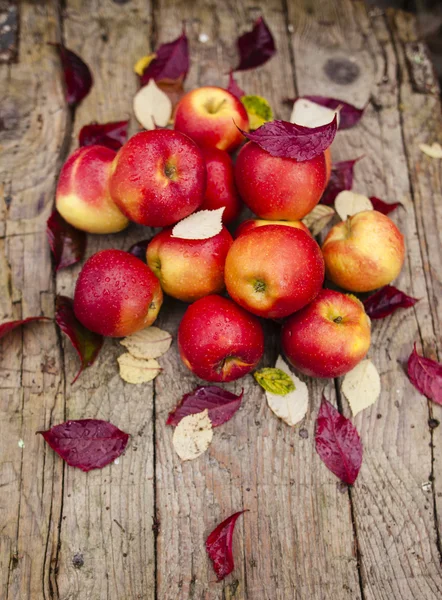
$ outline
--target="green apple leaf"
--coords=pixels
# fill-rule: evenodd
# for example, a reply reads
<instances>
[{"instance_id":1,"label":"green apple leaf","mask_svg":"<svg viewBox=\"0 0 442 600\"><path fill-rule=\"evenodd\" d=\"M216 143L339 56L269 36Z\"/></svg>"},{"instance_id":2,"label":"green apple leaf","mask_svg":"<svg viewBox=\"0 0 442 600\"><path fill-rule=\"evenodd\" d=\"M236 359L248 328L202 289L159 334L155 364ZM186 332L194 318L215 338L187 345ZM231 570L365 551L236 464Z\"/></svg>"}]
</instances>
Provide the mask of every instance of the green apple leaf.
<instances>
[{"instance_id":1,"label":"green apple leaf","mask_svg":"<svg viewBox=\"0 0 442 600\"><path fill-rule=\"evenodd\" d=\"M273 113L269 102L263 97L255 95L246 95L240 98L240 99L246 110L249 118L250 129L255 130L265 123L271 121L273 118Z\"/></svg>"},{"instance_id":2,"label":"green apple leaf","mask_svg":"<svg viewBox=\"0 0 442 600\"><path fill-rule=\"evenodd\" d=\"M265 367L254 373L255 381L265 390L274 394L283 396L295 390L295 385L291 377L285 372L278 368Z\"/></svg>"}]
</instances>

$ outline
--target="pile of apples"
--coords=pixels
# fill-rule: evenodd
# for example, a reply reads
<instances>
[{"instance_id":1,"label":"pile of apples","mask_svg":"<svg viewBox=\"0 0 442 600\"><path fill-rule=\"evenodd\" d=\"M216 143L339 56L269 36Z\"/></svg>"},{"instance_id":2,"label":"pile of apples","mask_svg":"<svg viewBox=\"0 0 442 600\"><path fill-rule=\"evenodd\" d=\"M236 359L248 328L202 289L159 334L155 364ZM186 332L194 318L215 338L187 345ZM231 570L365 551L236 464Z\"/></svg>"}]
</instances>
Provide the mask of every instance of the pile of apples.
<instances>
[{"instance_id":1,"label":"pile of apples","mask_svg":"<svg viewBox=\"0 0 442 600\"><path fill-rule=\"evenodd\" d=\"M178 329L179 352L185 365L200 378L215 382L236 380L254 369L264 353L264 337L260 318L282 320L281 346L289 362L302 373L316 377L336 377L345 374L364 358L370 346L370 321L357 297L322 287L325 277L344 290L363 293L386 285L398 276L404 260L404 243L402 234L388 217L376 211L363 211L332 227L321 248L301 221L318 204L330 177L331 162L329 149L309 160L275 157L250 140L240 149L234 166L230 154L245 140L240 130L249 131L248 114L239 99L223 88L205 87L188 92L177 105L173 129L157 129L136 134L117 152L101 146L86 146L73 153L62 168L55 203L62 217L76 228L92 233L106 234L121 231L132 221L146 226L163 228L147 245L146 264L128 252L110 249L96 253L85 264L77 280L74 301L75 315L85 327L104 336L125 337L152 324L160 311L164 293L190 304ZM224 208L222 229L217 233L201 239L173 235L173 225L197 211ZM233 237L225 226L238 219L242 206L241 199L258 218L241 223ZM230 298L220 296L226 288Z\"/></svg>"}]
</instances>

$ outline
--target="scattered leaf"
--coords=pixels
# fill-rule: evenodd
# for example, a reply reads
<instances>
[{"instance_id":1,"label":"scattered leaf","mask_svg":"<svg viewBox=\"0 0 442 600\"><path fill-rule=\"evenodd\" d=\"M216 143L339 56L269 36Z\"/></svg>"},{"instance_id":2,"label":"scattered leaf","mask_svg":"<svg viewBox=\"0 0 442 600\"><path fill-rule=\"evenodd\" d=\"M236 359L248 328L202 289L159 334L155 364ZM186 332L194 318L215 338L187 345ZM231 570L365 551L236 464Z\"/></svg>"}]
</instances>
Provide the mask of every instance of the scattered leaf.
<instances>
[{"instance_id":1,"label":"scattered leaf","mask_svg":"<svg viewBox=\"0 0 442 600\"><path fill-rule=\"evenodd\" d=\"M316 432L315 437L316 449L321 459L329 470L344 482L350 485L354 483L358 475L362 461L363 447L358 432L349 419L347 419L342 415L323 397L316 424Z\"/></svg>"},{"instance_id":2,"label":"scattered leaf","mask_svg":"<svg viewBox=\"0 0 442 600\"><path fill-rule=\"evenodd\" d=\"M330 179L326 189L320 201L323 205L331 205L339 193L344 190L351 190L353 183L353 176L354 166L362 157L352 160L339 162L333 165L332 167Z\"/></svg>"},{"instance_id":3,"label":"scattered leaf","mask_svg":"<svg viewBox=\"0 0 442 600\"><path fill-rule=\"evenodd\" d=\"M345 189L338 194L335 200L335 209L339 217L344 221L349 217L361 212L369 210L373 210L373 206L368 197Z\"/></svg>"},{"instance_id":4,"label":"scattered leaf","mask_svg":"<svg viewBox=\"0 0 442 600\"><path fill-rule=\"evenodd\" d=\"M434 360L418 355L415 344L413 351L408 360L407 369L408 376L411 382L420 393L442 406L442 365Z\"/></svg>"},{"instance_id":5,"label":"scattered leaf","mask_svg":"<svg viewBox=\"0 0 442 600\"><path fill-rule=\"evenodd\" d=\"M170 100L172 104L172 118L173 116L173 112L178 103L184 95L185 91L183 85L184 78L182 77L175 80L164 79L156 81L158 88L166 94Z\"/></svg>"},{"instance_id":6,"label":"scattered leaf","mask_svg":"<svg viewBox=\"0 0 442 600\"><path fill-rule=\"evenodd\" d=\"M264 64L276 53L276 49L273 37L270 30L262 17L258 17L251 31L244 34L238 38L237 45L240 58L239 65L233 70L238 71L252 69Z\"/></svg>"},{"instance_id":7,"label":"scattered leaf","mask_svg":"<svg viewBox=\"0 0 442 600\"><path fill-rule=\"evenodd\" d=\"M208 415L207 409L199 413L193 414L183 417L176 427L173 436L173 445L175 450L182 461L192 460L196 458L206 451L212 441L213 435L212 423Z\"/></svg>"},{"instance_id":8,"label":"scattered leaf","mask_svg":"<svg viewBox=\"0 0 442 600\"><path fill-rule=\"evenodd\" d=\"M366 314L372 319L381 319L390 315L400 308L409 308L415 304L420 300L407 295L392 285L386 285L370 296L363 302Z\"/></svg>"},{"instance_id":9,"label":"scattered leaf","mask_svg":"<svg viewBox=\"0 0 442 600\"><path fill-rule=\"evenodd\" d=\"M157 54L153 53L142 57L138 59L134 66L134 72L141 77L145 71L152 61L156 58L156 55Z\"/></svg>"},{"instance_id":10,"label":"scattered leaf","mask_svg":"<svg viewBox=\"0 0 442 600\"><path fill-rule=\"evenodd\" d=\"M54 210L47 221L46 231L49 245L54 258L54 262L56 271L69 266L75 264L83 259L85 253L87 242L87 238L86 233L75 228L64 220L58 211Z\"/></svg>"},{"instance_id":11,"label":"scattered leaf","mask_svg":"<svg viewBox=\"0 0 442 600\"><path fill-rule=\"evenodd\" d=\"M128 120L125 121L111 122L103 124L93 123L86 125L80 130L79 137L79 146L102 145L116 151L124 144L127 139Z\"/></svg>"},{"instance_id":12,"label":"scattered leaf","mask_svg":"<svg viewBox=\"0 0 442 600\"><path fill-rule=\"evenodd\" d=\"M130 354L136 358L145 359L157 358L163 355L169 350L172 340L171 334L155 326L151 326L126 337L119 342L126 347Z\"/></svg>"},{"instance_id":13,"label":"scattered leaf","mask_svg":"<svg viewBox=\"0 0 442 600\"><path fill-rule=\"evenodd\" d=\"M223 226L222 221L222 217L225 207L213 210L201 210L190 215L179 222L172 228L172 237L181 239L198 240L207 239L213 237L221 232Z\"/></svg>"},{"instance_id":14,"label":"scattered leaf","mask_svg":"<svg viewBox=\"0 0 442 600\"><path fill-rule=\"evenodd\" d=\"M254 372L254 377L257 382L263 389L276 395L284 396L296 389L291 376L279 368L266 367Z\"/></svg>"},{"instance_id":15,"label":"scattered leaf","mask_svg":"<svg viewBox=\"0 0 442 600\"><path fill-rule=\"evenodd\" d=\"M147 264L146 256L147 248L147 247L150 242L152 238L151 238L137 242L130 247L128 251L128 252L132 254Z\"/></svg>"},{"instance_id":16,"label":"scattered leaf","mask_svg":"<svg viewBox=\"0 0 442 600\"><path fill-rule=\"evenodd\" d=\"M304 127L313 128L331 123L336 115L338 127L339 128L340 117L338 111L322 106L306 98L297 98L294 103L290 119L290 123L295 123Z\"/></svg>"},{"instance_id":17,"label":"scattered leaf","mask_svg":"<svg viewBox=\"0 0 442 600\"><path fill-rule=\"evenodd\" d=\"M262 126L254 132L245 132L241 130L244 136L257 144L273 156L291 158L300 161L308 160L324 152L331 144L335 136L337 128L336 115L331 123L315 128L310 128L291 123L285 121L275 120Z\"/></svg>"},{"instance_id":18,"label":"scattered leaf","mask_svg":"<svg viewBox=\"0 0 442 600\"><path fill-rule=\"evenodd\" d=\"M10 321L2 324L0 324L0 339L7 335L10 332L17 328L27 324L28 323L36 321L51 320L47 317L38 316L34 317L29 317L25 319L19 320Z\"/></svg>"},{"instance_id":19,"label":"scattered leaf","mask_svg":"<svg viewBox=\"0 0 442 600\"><path fill-rule=\"evenodd\" d=\"M141 85L144 86L152 79L156 81L165 80L177 80L181 78L184 82L190 66L188 40L184 31L179 37L171 42L163 44L157 49L155 58L149 64L141 76Z\"/></svg>"},{"instance_id":20,"label":"scattered leaf","mask_svg":"<svg viewBox=\"0 0 442 600\"><path fill-rule=\"evenodd\" d=\"M438 143L433 143L432 145L424 144L419 144L419 148L420 150L431 158L440 159L442 158L442 146Z\"/></svg>"},{"instance_id":21,"label":"scattered leaf","mask_svg":"<svg viewBox=\"0 0 442 600\"><path fill-rule=\"evenodd\" d=\"M233 571L234 567L234 563L232 547L233 534L236 522L239 516L246 512L244 509L231 515L221 523L211 532L206 541L206 550L213 564L213 567L219 582Z\"/></svg>"},{"instance_id":22,"label":"scattered leaf","mask_svg":"<svg viewBox=\"0 0 442 600\"><path fill-rule=\"evenodd\" d=\"M76 318L74 312L72 299L65 296L57 296L56 300L55 321L62 331L67 335L79 357L81 362L80 368L71 384L74 384L83 370L94 363L102 347L104 339L102 336L87 329Z\"/></svg>"},{"instance_id":23,"label":"scattered leaf","mask_svg":"<svg viewBox=\"0 0 442 600\"><path fill-rule=\"evenodd\" d=\"M308 408L308 388L306 384L293 374L280 355L275 363L275 368L285 373L293 383L293 390L284 395L274 393L266 391L267 402L271 410L281 419L290 426L293 426L300 422L305 416Z\"/></svg>"},{"instance_id":24,"label":"scattered leaf","mask_svg":"<svg viewBox=\"0 0 442 600\"><path fill-rule=\"evenodd\" d=\"M378 371L371 360L365 359L345 375L342 385L342 390L348 401L352 412L354 416L361 411L375 403L379 397L381 390L381 383Z\"/></svg>"},{"instance_id":25,"label":"scattered leaf","mask_svg":"<svg viewBox=\"0 0 442 600\"><path fill-rule=\"evenodd\" d=\"M61 44L57 43L51 43L49 44L57 48L63 68L65 84L66 100L69 106L73 106L81 102L91 89L93 82L92 75L88 66L78 55Z\"/></svg>"},{"instance_id":26,"label":"scattered leaf","mask_svg":"<svg viewBox=\"0 0 442 600\"><path fill-rule=\"evenodd\" d=\"M217 386L210 385L197 387L193 392L184 395L180 403L174 410L170 412L166 424L175 426L186 416L202 412L206 408L213 427L217 427L230 420L235 413L239 408L243 397L244 389L239 396Z\"/></svg>"},{"instance_id":27,"label":"scattered leaf","mask_svg":"<svg viewBox=\"0 0 442 600\"><path fill-rule=\"evenodd\" d=\"M334 209L330 206L328 206L321 204L319 204L314 207L312 211L303 218L302 221L309 229L313 237L317 236L328 224L332 220L335 213Z\"/></svg>"},{"instance_id":28,"label":"scattered leaf","mask_svg":"<svg viewBox=\"0 0 442 600\"><path fill-rule=\"evenodd\" d=\"M157 85L152 78L148 84L140 89L134 97L133 107L135 116L139 123L147 130L154 130L157 126L164 127L167 125L172 114L172 103L170 99Z\"/></svg>"},{"instance_id":29,"label":"scattered leaf","mask_svg":"<svg viewBox=\"0 0 442 600\"><path fill-rule=\"evenodd\" d=\"M373 206L373 209L385 215L387 215L398 207L402 205L400 202L388 203L376 197L372 196L369 198Z\"/></svg>"},{"instance_id":30,"label":"scattered leaf","mask_svg":"<svg viewBox=\"0 0 442 600\"><path fill-rule=\"evenodd\" d=\"M240 98L247 112L249 120L249 125L251 130L256 130L265 123L271 121L273 118L273 114L270 105L266 99L260 96L247 95Z\"/></svg>"},{"instance_id":31,"label":"scattered leaf","mask_svg":"<svg viewBox=\"0 0 442 600\"><path fill-rule=\"evenodd\" d=\"M98 468L102 468L109 464L122 454L127 445L129 435L110 423L102 420L89 419L73 420L57 425L46 431L38 431L53 450L69 465L80 469L85 472Z\"/></svg>"},{"instance_id":32,"label":"scattered leaf","mask_svg":"<svg viewBox=\"0 0 442 600\"><path fill-rule=\"evenodd\" d=\"M229 76L229 82L227 90L238 98L240 99L242 97L246 95L244 91L240 88L233 76L233 72L231 69Z\"/></svg>"},{"instance_id":33,"label":"scattered leaf","mask_svg":"<svg viewBox=\"0 0 442 600\"><path fill-rule=\"evenodd\" d=\"M363 115L365 108L359 109L350 104L337 99L320 96L307 95L306 98L317 104L332 110L339 110L340 119L339 122L339 129L343 130L348 129L354 126L359 122Z\"/></svg>"},{"instance_id":34,"label":"scattered leaf","mask_svg":"<svg viewBox=\"0 0 442 600\"><path fill-rule=\"evenodd\" d=\"M118 360L120 372L120 377L125 381L131 384L139 384L151 381L161 372L161 368L158 362L154 359L149 359L147 360L136 358L128 352L118 357Z\"/></svg>"}]
</instances>

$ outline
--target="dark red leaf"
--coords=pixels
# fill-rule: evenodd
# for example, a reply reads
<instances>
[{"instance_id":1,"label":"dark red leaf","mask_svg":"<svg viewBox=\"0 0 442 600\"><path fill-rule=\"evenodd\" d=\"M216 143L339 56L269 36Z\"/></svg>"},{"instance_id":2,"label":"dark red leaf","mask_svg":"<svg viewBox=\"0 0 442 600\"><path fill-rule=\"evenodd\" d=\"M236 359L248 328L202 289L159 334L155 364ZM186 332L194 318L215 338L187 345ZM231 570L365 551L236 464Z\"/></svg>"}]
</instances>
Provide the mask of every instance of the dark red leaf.
<instances>
[{"instance_id":1,"label":"dark red leaf","mask_svg":"<svg viewBox=\"0 0 442 600\"><path fill-rule=\"evenodd\" d=\"M209 386L197 387L193 392L184 395L180 403L169 415L166 424L176 426L180 422L183 417L201 412L208 408L208 414L213 426L217 427L230 420L239 407L241 403L244 391L238 396L217 386Z\"/></svg>"},{"instance_id":2,"label":"dark red leaf","mask_svg":"<svg viewBox=\"0 0 442 600\"><path fill-rule=\"evenodd\" d=\"M387 215L398 207L402 205L400 202L391 203L387 203L379 198L373 196L369 198L372 203L374 210L378 211L385 215Z\"/></svg>"},{"instance_id":3,"label":"dark red leaf","mask_svg":"<svg viewBox=\"0 0 442 600\"><path fill-rule=\"evenodd\" d=\"M408 308L414 305L420 300L407 295L393 286L389 285L386 285L370 296L363 302L366 313L372 319L381 319L390 315L400 308Z\"/></svg>"},{"instance_id":4,"label":"dark red leaf","mask_svg":"<svg viewBox=\"0 0 442 600\"><path fill-rule=\"evenodd\" d=\"M234 570L234 562L232 550L232 541L234 528L238 517L247 511L243 510L235 513L230 516L216 527L208 537L206 541L206 549L211 560L219 582Z\"/></svg>"},{"instance_id":5,"label":"dark red leaf","mask_svg":"<svg viewBox=\"0 0 442 600\"><path fill-rule=\"evenodd\" d=\"M337 163L332 166L331 174L329 182L320 201L323 204L328 205L332 205L337 195L342 191L347 190L351 190L353 183L353 172L355 163L364 157L361 156L356 159Z\"/></svg>"},{"instance_id":6,"label":"dark red leaf","mask_svg":"<svg viewBox=\"0 0 442 600\"><path fill-rule=\"evenodd\" d=\"M85 253L87 242L87 238L86 233L77 229L65 221L55 209L48 219L46 231L48 240L54 259L55 267L56 271L74 264L82 260Z\"/></svg>"},{"instance_id":7,"label":"dark red leaf","mask_svg":"<svg viewBox=\"0 0 442 600\"><path fill-rule=\"evenodd\" d=\"M363 447L358 432L349 419L346 418L342 415L323 397L316 424L316 432L315 437L316 449L321 459L327 467L332 472L344 482L350 485L354 483L358 475L362 461Z\"/></svg>"},{"instance_id":8,"label":"dark red leaf","mask_svg":"<svg viewBox=\"0 0 442 600\"><path fill-rule=\"evenodd\" d=\"M420 393L442 406L442 365L434 360L418 355L415 344L413 351L408 360L407 369L408 375L411 382Z\"/></svg>"},{"instance_id":9,"label":"dark red leaf","mask_svg":"<svg viewBox=\"0 0 442 600\"><path fill-rule=\"evenodd\" d=\"M94 419L85 419L81 420L73 420L57 425L46 431L38 431L53 450L70 466L79 468L85 472L98 468L103 468L120 456L127 446L129 435L108 422Z\"/></svg>"},{"instance_id":10,"label":"dark red leaf","mask_svg":"<svg viewBox=\"0 0 442 600\"><path fill-rule=\"evenodd\" d=\"M234 78L232 70L231 69L229 76L229 82L227 90L228 91L238 98L240 98L246 95L245 93L239 86Z\"/></svg>"},{"instance_id":11,"label":"dark red leaf","mask_svg":"<svg viewBox=\"0 0 442 600\"><path fill-rule=\"evenodd\" d=\"M92 365L96 359L101 349L104 340L103 336L90 331L83 326L76 318L74 312L72 299L65 296L57 296L56 301L56 310L55 319L57 324L60 328L69 338L81 361L81 366L72 383L74 383L84 369Z\"/></svg>"},{"instance_id":12,"label":"dark red leaf","mask_svg":"<svg viewBox=\"0 0 442 600\"><path fill-rule=\"evenodd\" d=\"M365 108L359 109L350 104L337 99L320 96L307 95L302 97L335 111L340 106L339 116L340 114L339 127L340 130L349 129L357 124L363 115Z\"/></svg>"},{"instance_id":13,"label":"dark red leaf","mask_svg":"<svg viewBox=\"0 0 442 600\"><path fill-rule=\"evenodd\" d=\"M143 240L134 244L129 248L128 252L135 256L147 264L146 257L146 255L147 247L152 238L148 238L150 239Z\"/></svg>"},{"instance_id":14,"label":"dark red leaf","mask_svg":"<svg viewBox=\"0 0 442 600\"><path fill-rule=\"evenodd\" d=\"M270 30L262 17L259 17L255 23L252 30L244 34L238 38L237 43L240 60L239 65L233 70L238 71L251 69L262 65L266 62L276 53L276 49L273 37Z\"/></svg>"},{"instance_id":15,"label":"dark red leaf","mask_svg":"<svg viewBox=\"0 0 442 600\"><path fill-rule=\"evenodd\" d=\"M93 83L92 75L88 66L78 55L61 44L55 43L49 44L55 46L59 53L64 73L66 96L66 100L69 106L77 105L89 92Z\"/></svg>"},{"instance_id":16,"label":"dark red leaf","mask_svg":"<svg viewBox=\"0 0 442 600\"><path fill-rule=\"evenodd\" d=\"M185 80L190 66L188 40L184 30L180 37L171 42L163 44L156 51L156 56L145 69L141 78L141 85L144 86L152 79L156 81L167 80L176 80L180 79Z\"/></svg>"},{"instance_id":17,"label":"dark red leaf","mask_svg":"<svg viewBox=\"0 0 442 600\"><path fill-rule=\"evenodd\" d=\"M298 161L303 161L308 160L324 152L331 144L335 136L337 127L337 120L335 116L332 122L328 124L314 128L310 128L280 120L276 120L266 123L253 132L242 132L248 139L256 143L273 156L295 159Z\"/></svg>"},{"instance_id":18,"label":"dark red leaf","mask_svg":"<svg viewBox=\"0 0 442 600\"><path fill-rule=\"evenodd\" d=\"M38 316L36 317L31 317L24 319L20 320L16 320L0 324L0 339L7 335L11 331L28 323L33 321L50 320L48 317Z\"/></svg>"},{"instance_id":19,"label":"dark red leaf","mask_svg":"<svg viewBox=\"0 0 442 600\"><path fill-rule=\"evenodd\" d=\"M111 122L103 124L93 123L86 125L80 130L79 137L79 146L101 145L117 151L124 144L127 139L128 120L125 121Z\"/></svg>"}]
</instances>

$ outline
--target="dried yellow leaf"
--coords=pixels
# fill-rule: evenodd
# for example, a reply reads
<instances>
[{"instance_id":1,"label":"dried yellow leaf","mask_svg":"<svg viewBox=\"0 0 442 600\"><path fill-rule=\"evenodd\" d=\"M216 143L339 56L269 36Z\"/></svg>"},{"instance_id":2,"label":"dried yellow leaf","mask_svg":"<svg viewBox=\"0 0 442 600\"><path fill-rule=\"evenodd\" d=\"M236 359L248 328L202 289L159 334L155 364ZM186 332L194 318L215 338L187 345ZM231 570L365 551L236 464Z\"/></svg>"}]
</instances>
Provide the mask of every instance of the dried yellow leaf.
<instances>
[{"instance_id":1,"label":"dried yellow leaf","mask_svg":"<svg viewBox=\"0 0 442 600\"><path fill-rule=\"evenodd\" d=\"M319 204L314 207L312 211L303 218L302 221L309 229L311 233L314 237L318 235L328 224L332 219L335 214L335 212L333 208L329 206Z\"/></svg>"},{"instance_id":2,"label":"dried yellow leaf","mask_svg":"<svg viewBox=\"0 0 442 600\"><path fill-rule=\"evenodd\" d=\"M342 390L349 403L353 416L375 403L379 397L381 389L381 384L378 372L371 360L365 359L345 375L342 385Z\"/></svg>"},{"instance_id":3,"label":"dried yellow leaf","mask_svg":"<svg viewBox=\"0 0 442 600\"><path fill-rule=\"evenodd\" d=\"M199 413L189 415L183 418L176 427L173 436L173 446L178 455L183 461L192 460L196 458L206 451L212 441L213 435L212 423L208 415L207 409Z\"/></svg>"},{"instance_id":4,"label":"dried yellow leaf","mask_svg":"<svg viewBox=\"0 0 442 600\"><path fill-rule=\"evenodd\" d=\"M167 352L170 347L172 340L171 334L155 326L152 326L135 333L121 340L120 343L127 348L130 354L136 358L143 359L147 359L158 358Z\"/></svg>"},{"instance_id":5,"label":"dried yellow leaf","mask_svg":"<svg viewBox=\"0 0 442 600\"><path fill-rule=\"evenodd\" d=\"M155 52L154 54L147 55L142 57L135 63L134 68L135 73L141 77L143 74L145 70L156 56Z\"/></svg>"},{"instance_id":6,"label":"dried yellow leaf","mask_svg":"<svg viewBox=\"0 0 442 600\"><path fill-rule=\"evenodd\" d=\"M349 217L361 212L374 209L371 201L367 196L347 190L343 190L338 194L335 200L335 209L340 218L344 221Z\"/></svg>"},{"instance_id":7,"label":"dried yellow leaf","mask_svg":"<svg viewBox=\"0 0 442 600\"><path fill-rule=\"evenodd\" d=\"M160 373L161 368L158 362L154 359L145 360L133 357L130 353L125 353L117 358L119 365L121 378L127 382L133 384L138 384L147 382L152 380Z\"/></svg>"},{"instance_id":8,"label":"dried yellow leaf","mask_svg":"<svg viewBox=\"0 0 442 600\"><path fill-rule=\"evenodd\" d=\"M432 158L441 159L442 157L442 146L438 143L434 143L431 145L426 144L422 143L423 144L419 144L419 146L420 150L430 157Z\"/></svg>"}]
</instances>

